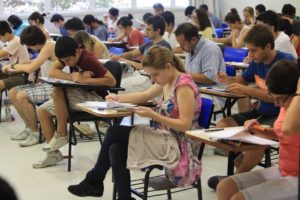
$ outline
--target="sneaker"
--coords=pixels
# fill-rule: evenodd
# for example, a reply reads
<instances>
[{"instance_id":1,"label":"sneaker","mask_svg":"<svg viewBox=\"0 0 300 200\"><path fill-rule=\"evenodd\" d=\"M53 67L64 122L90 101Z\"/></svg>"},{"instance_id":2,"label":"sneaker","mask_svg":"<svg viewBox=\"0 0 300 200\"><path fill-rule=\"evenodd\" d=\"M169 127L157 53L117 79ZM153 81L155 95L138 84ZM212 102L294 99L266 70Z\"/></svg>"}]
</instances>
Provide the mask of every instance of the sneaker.
<instances>
[{"instance_id":1,"label":"sneaker","mask_svg":"<svg viewBox=\"0 0 300 200\"><path fill-rule=\"evenodd\" d=\"M221 181L227 177L228 176L213 176L209 178L208 181L208 186L212 189L216 190L217 186L219 183Z\"/></svg>"},{"instance_id":2,"label":"sneaker","mask_svg":"<svg viewBox=\"0 0 300 200\"><path fill-rule=\"evenodd\" d=\"M101 197L103 194L104 187L102 183L99 187L98 185L98 187L91 184L85 179L77 185L72 185L68 187L68 191L74 195L82 197L90 196L97 197Z\"/></svg>"},{"instance_id":3,"label":"sneaker","mask_svg":"<svg viewBox=\"0 0 300 200\"><path fill-rule=\"evenodd\" d=\"M26 147L34 145L39 143L39 137L37 133L30 133L30 134L26 140L22 142L19 143L19 146L22 147Z\"/></svg>"},{"instance_id":4,"label":"sneaker","mask_svg":"<svg viewBox=\"0 0 300 200\"><path fill-rule=\"evenodd\" d=\"M50 142L43 147L43 150L47 152L50 152L58 150L63 146L67 144L68 142L68 141L67 137L61 137L56 131L53 137Z\"/></svg>"},{"instance_id":5,"label":"sneaker","mask_svg":"<svg viewBox=\"0 0 300 200\"><path fill-rule=\"evenodd\" d=\"M46 157L42 160L38 161L38 162L33 164L32 167L36 169L39 168L44 168L49 166L54 165L58 162L62 161L64 159L60 151L53 151L55 152L51 152L47 153Z\"/></svg>"},{"instance_id":6,"label":"sneaker","mask_svg":"<svg viewBox=\"0 0 300 200\"><path fill-rule=\"evenodd\" d=\"M23 130L23 131L10 137L12 141L13 140L26 140L28 138L29 134L28 130L26 129Z\"/></svg>"}]
</instances>

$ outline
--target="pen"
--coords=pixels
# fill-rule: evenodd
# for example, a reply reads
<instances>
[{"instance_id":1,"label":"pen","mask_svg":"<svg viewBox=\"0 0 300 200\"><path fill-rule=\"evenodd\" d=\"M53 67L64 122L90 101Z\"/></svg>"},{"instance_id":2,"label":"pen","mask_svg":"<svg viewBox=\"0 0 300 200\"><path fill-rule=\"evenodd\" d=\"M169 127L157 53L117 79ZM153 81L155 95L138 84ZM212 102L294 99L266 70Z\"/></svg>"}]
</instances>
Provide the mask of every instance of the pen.
<instances>
[{"instance_id":1,"label":"pen","mask_svg":"<svg viewBox=\"0 0 300 200\"><path fill-rule=\"evenodd\" d=\"M224 130L224 128L214 128L210 129L205 129L204 132L211 132Z\"/></svg>"},{"instance_id":2,"label":"pen","mask_svg":"<svg viewBox=\"0 0 300 200\"><path fill-rule=\"evenodd\" d=\"M107 91L108 95L111 95L110 91L108 89Z\"/></svg>"}]
</instances>

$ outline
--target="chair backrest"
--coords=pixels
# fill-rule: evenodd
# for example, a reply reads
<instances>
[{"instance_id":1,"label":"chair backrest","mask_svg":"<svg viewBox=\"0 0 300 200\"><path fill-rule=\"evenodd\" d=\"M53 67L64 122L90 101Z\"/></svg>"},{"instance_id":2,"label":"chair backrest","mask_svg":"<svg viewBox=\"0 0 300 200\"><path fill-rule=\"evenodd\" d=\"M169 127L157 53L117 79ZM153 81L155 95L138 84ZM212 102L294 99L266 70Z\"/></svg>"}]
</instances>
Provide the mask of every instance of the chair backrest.
<instances>
[{"instance_id":1,"label":"chair backrest","mask_svg":"<svg viewBox=\"0 0 300 200\"><path fill-rule=\"evenodd\" d=\"M104 66L111 72L111 74L115 77L116 81L117 82L115 87L119 88L121 84L122 70L121 63L114 61L110 61L106 62Z\"/></svg>"},{"instance_id":2,"label":"chair backrest","mask_svg":"<svg viewBox=\"0 0 300 200\"><path fill-rule=\"evenodd\" d=\"M234 66L226 66L226 73L227 75L232 77L236 76L236 71Z\"/></svg>"},{"instance_id":3,"label":"chair backrest","mask_svg":"<svg viewBox=\"0 0 300 200\"><path fill-rule=\"evenodd\" d=\"M199 118L199 125L204 128L209 128L213 112L214 108L214 104L212 100L210 99L205 98L201 98L202 102L201 111Z\"/></svg>"},{"instance_id":4,"label":"chair backrest","mask_svg":"<svg viewBox=\"0 0 300 200\"><path fill-rule=\"evenodd\" d=\"M215 28L216 34L217 34L217 38L222 38L223 34L223 28Z\"/></svg>"},{"instance_id":5,"label":"chair backrest","mask_svg":"<svg viewBox=\"0 0 300 200\"><path fill-rule=\"evenodd\" d=\"M221 26L223 28L228 28L228 24L226 23L222 23Z\"/></svg>"},{"instance_id":6,"label":"chair backrest","mask_svg":"<svg viewBox=\"0 0 300 200\"><path fill-rule=\"evenodd\" d=\"M229 47L225 47L224 52L224 58L225 62L243 62L244 58L248 55L248 51L247 49L235 48Z\"/></svg>"}]
</instances>

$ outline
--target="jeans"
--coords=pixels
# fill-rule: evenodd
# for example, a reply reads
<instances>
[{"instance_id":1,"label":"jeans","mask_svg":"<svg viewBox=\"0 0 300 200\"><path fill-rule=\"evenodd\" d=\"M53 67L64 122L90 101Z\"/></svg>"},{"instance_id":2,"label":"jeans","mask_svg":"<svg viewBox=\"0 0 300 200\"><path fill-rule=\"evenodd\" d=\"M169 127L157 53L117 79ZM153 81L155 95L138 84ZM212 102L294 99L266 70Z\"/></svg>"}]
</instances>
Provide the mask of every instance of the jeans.
<instances>
[{"instance_id":1,"label":"jeans","mask_svg":"<svg viewBox=\"0 0 300 200\"><path fill-rule=\"evenodd\" d=\"M97 161L93 169L86 174L86 180L90 183L94 185L98 185L103 182L104 179L108 170L111 166L113 174L119 199L125 199L123 200L131 199L130 178L130 171L126 168L127 162L128 147L129 135L132 127L124 126L113 126L108 128L107 133L104 139Z\"/></svg>"}]
</instances>

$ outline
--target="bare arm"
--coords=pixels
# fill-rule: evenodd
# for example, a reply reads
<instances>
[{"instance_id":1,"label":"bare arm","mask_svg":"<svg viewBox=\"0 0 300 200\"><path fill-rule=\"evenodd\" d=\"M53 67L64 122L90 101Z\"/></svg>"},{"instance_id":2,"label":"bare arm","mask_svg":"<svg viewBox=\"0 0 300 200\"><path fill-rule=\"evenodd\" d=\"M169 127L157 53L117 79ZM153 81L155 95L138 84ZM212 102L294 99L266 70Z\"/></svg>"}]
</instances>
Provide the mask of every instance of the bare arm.
<instances>
[{"instance_id":1,"label":"bare arm","mask_svg":"<svg viewBox=\"0 0 300 200\"><path fill-rule=\"evenodd\" d=\"M152 119L160 123L165 125L170 128L174 129L178 131L184 132L190 129L192 124L195 109L196 105L196 101L195 99L193 90L188 86L181 86L177 88L176 93L178 103L179 111L179 118L176 119L174 118L163 116L155 112L153 115Z\"/></svg>"},{"instance_id":2,"label":"bare arm","mask_svg":"<svg viewBox=\"0 0 300 200\"><path fill-rule=\"evenodd\" d=\"M245 46L244 39L249 30L248 29L244 29L240 34L241 34L237 42L237 34L239 34L234 32L232 36L232 47L237 48L241 48Z\"/></svg>"},{"instance_id":3,"label":"bare arm","mask_svg":"<svg viewBox=\"0 0 300 200\"><path fill-rule=\"evenodd\" d=\"M190 74L195 82L198 83L204 84L202 83L209 84L213 84L216 82L209 80L211 79L206 78L208 77L202 74L196 73L190 73Z\"/></svg>"},{"instance_id":4,"label":"bare arm","mask_svg":"<svg viewBox=\"0 0 300 200\"><path fill-rule=\"evenodd\" d=\"M5 58L9 56L9 53L3 50L0 50L0 58Z\"/></svg>"},{"instance_id":5,"label":"bare arm","mask_svg":"<svg viewBox=\"0 0 300 200\"><path fill-rule=\"evenodd\" d=\"M142 92L138 92L127 94L110 95L106 97L107 100L111 100L121 102L131 103L135 103L146 102L153 99L161 94L163 90L162 87L156 84Z\"/></svg>"},{"instance_id":6,"label":"bare arm","mask_svg":"<svg viewBox=\"0 0 300 200\"><path fill-rule=\"evenodd\" d=\"M283 122L282 129L283 133L286 135L291 135L295 134L300 135L300 125L299 121L300 111L300 96L295 96L290 104L288 108ZM300 79L299 77L298 83L298 87L296 93L299 94L300 94Z\"/></svg>"},{"instance_id":7,"label":"bare arm","mask_svg":"<svg viewBox=\"0 0 300 200\"><path fill-rule=\"evenodd\" d=\"M62 71L65 66L59 61L58 60L54 62L53 61L51 68L51 70L49 72L49 76L55 78L67 80L72 80L72 79L70 74L63 71Z\"/></svg>"},{"instance_id":8,"label":"bare arm","mask_svg":"<svg viewBox=\"0 0 300 200\"><path fill-rule=\"evenodd\" d=\"M113 42L118 42L123 40L125 36L125 34L121 34L116 37L114 38L109 38L108 41Z\"/></svg>"},{"instance_id":9,"label":"bare arm","mask_svg":"<svg viewBox=\"0 0 300 200\"><path fill-rule=\"evenodd\" d=\"M218 43L222 43L226 44L231 45L232 37L231 33L228 37L224 38L214 38L212 39L213 41Z\"/></svg>"},{"instance_id":10,"label":"bare arm","mask_svg":"<svg viewBox=\"0 0 300 200\"><path fill-rule=\"evenodd\" d=\"M122 61L130 65L136 69L143 69L142 63L136 62L131 60L120 58L119 61Z\"/></svg>"},{"instance_id":11,"label":"bare arm","mask_svg":"<svg viewBox=\"0 0 300 200\"><path fill-rule=\"evenodd\" d=\"M51 59L56 59L56 57L51 55L55 54L54 53L54 50L55 44L50 42L48 43L46 43L44 47L42 49L38 55L38 57L31 62L26 64L18 64L14 66L15 69L21 71L23 71L27 73L31 73L35 71L40 68L43 63L50 58L53 57L55 57Z\"/></svg>"}]
</instances>

